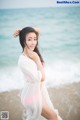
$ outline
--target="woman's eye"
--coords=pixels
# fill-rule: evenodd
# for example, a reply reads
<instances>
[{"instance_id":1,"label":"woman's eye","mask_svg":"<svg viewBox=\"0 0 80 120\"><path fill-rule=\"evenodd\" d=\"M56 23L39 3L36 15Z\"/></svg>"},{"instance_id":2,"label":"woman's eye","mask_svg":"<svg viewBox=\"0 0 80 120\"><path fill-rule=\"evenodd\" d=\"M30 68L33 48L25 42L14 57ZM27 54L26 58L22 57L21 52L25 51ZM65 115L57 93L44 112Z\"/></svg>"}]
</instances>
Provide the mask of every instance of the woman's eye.
<instances>
[{"instance_id":1,"label":"woman's eye","mask_svg":"<svg viewBox=\"0 0 80 120\"><path fill-rule=\"evenodd\" d=\"M37 39L34 39L34 41L37 41Z\"/></svg>"},{"instance_id":2,"label":"woman's eye","mask_svg":"<svg viewBox=\"0 0 80 120\"><path fill-rule=\"evenodd\" d=\"M28 41L31 41L31 39L28 39Z\"/></svg>"},{"instance_id":3,"label":"woman's eye","mask_svg":"<svg viewBox=\"0 0 80 120\"><path fill-rule=\"evenodd\" d=\"M32 41L32 39L28 39L28 41ZM34 39L34 41L37 41L37 39Z\"/></svg>"}]
</instances>

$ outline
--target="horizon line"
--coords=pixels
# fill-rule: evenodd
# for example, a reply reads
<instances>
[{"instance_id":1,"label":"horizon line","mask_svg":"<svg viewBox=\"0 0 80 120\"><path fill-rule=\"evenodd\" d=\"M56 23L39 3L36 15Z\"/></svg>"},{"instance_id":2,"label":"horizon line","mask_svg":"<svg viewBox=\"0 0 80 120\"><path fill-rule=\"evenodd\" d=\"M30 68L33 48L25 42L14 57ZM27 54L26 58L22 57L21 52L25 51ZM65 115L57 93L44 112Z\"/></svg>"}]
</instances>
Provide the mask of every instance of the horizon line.
<instances>
[{"instance_id":1,"label":"horizon line","mask_svg":"<svg viewBox=\"0 0 80 120\"><path fill-rule=\"evenodd\" d=\"M10 8L0 8L0 10L9 9L28 9L31 8L29 9L34 8L53 8L66 7L80 7L80 5L75 6L71 5L73 6L67 5L69 6L65 5L67 6L45 6L33 7L22 7Z\"/></svg>"}]
</instances>

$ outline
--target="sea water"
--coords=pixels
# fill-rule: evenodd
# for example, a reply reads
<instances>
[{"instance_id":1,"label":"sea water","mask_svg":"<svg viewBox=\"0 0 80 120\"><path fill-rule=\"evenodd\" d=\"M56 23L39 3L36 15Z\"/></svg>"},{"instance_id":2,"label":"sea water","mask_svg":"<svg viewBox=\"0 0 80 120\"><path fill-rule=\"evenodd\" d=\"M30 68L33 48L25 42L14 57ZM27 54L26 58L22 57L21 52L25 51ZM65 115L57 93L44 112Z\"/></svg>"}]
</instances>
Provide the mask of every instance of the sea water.
<instances>
[{"instance_id":1,"label":"sea water","mask_svg":"<svg viewBox=\"0 0 80 120\"><path fill-rule=\"evenodd\" d=\"M19 89L23 87L24 85L24 80L22 80L22 75L20 70L19 69L17 64L20 53L21 55L22 49L19 43L19 38L14 38L13 35L14 31L18 28L22 28L27 26L36 27L40 28L39 47L39 49L42 55L45 62L45 68L46 80L46 84L48 87L55 86L59 86L75 82L80 82L80 7L58 7L54 8L36 8L16 9L6 9L0 10L0 92L13 89Z\"/></svg>"}]
</instances>

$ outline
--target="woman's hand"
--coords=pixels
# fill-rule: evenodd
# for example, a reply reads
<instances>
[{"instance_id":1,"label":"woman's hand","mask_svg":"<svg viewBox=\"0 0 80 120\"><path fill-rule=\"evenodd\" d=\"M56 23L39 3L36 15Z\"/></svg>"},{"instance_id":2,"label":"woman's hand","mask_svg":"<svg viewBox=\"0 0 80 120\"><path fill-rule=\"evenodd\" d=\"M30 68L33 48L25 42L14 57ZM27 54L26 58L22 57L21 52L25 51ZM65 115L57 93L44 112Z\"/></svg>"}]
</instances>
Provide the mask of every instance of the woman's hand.
<instances>
[{"instance_id":1,"label":"woman's hand","mask_svg":"<svg viewBox=\"0 0 80 120\"><path fill-rule=\"evenodd\" d=\"M35 62L37 62L39 59L40 61L40 59L37 53L33 51L28 48L27 49L27 54L29 58L30 58Z\"/></svg>"},{"instance_id":2,"label":"woman's hand","mask_svg":"<svg viewBox=\"0 0 80 120\"><path fill-rule=\"evenodd\" d=\"M17 37L19 34L21 30L22 29L16 29L16 30L13 35L15 37Z\"/></svg>"}]
</instances>

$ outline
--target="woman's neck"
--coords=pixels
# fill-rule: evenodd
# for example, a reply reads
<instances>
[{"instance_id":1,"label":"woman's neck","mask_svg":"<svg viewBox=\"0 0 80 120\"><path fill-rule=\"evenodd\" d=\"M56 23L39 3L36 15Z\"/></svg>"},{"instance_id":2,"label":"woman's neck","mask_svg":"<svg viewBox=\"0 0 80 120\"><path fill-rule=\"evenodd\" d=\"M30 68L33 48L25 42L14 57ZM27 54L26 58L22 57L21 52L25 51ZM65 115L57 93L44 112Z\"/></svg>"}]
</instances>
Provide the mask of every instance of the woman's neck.
<instances>
[{"instance_id":1,"label":"woman's neck","mask_svg":"<svg viewBox=\"0 0 80 120\"><path fill-rule=\"evenodd\" d=\"M23 53L23 54L27 55L27 51L26 48L24 48Z\"/></svg>"}]
</instances>

